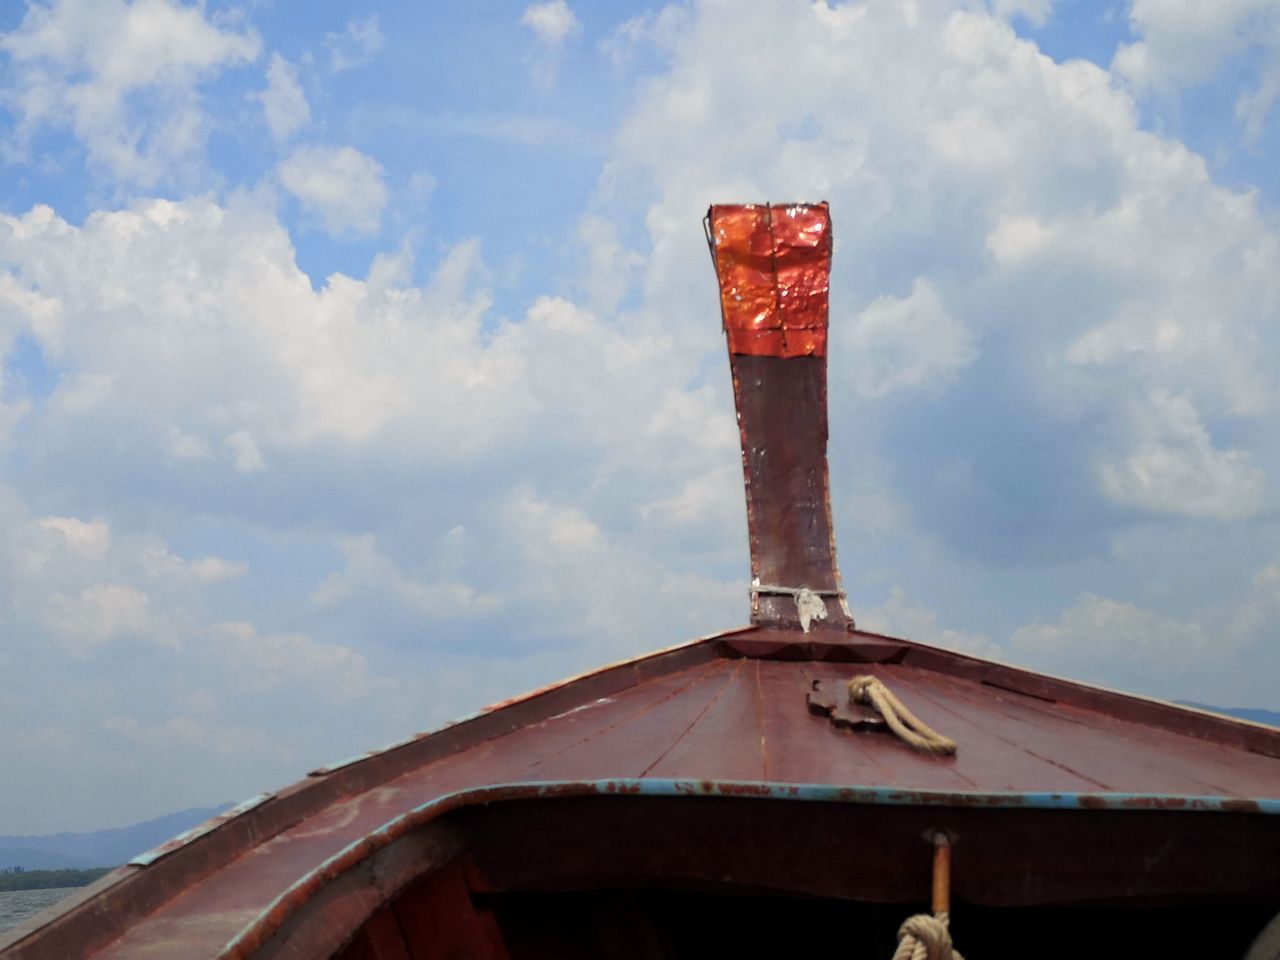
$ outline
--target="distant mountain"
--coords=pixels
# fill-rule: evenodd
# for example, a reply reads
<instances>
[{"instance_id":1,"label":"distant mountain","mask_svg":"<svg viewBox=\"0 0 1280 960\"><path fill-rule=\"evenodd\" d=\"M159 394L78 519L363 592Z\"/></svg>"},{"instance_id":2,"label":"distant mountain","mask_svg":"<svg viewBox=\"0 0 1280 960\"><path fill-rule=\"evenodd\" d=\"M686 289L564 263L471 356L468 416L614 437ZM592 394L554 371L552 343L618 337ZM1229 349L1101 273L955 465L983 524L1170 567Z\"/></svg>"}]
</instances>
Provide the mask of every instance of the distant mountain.
<instances>
[{"instance_id":1,"label":"distant mountain","mask_svg":"<svg viewBox=\"0 0 1280 960\"><path fill-rule=\"evenodd\" d=\"M190 808L130 826L83 833L62 833L46 836L0 836L0 870L11 867L30 869L84 868L119 865L229 808L229 803L209 808Z\"/></svg>"},{"instance_id":2,"label":"distant mountain","mask_svg":"<svg viewBox=\"0 0 1280 960\"><path fill-rule=\"evenodd\" d=\"M1181 704L1212 712L1223 714L1257 723L1280 727L1280 712L1273 711L1257 708L1224 708L1188 701L1175 701Z\"/></svg>"}]
</instances>

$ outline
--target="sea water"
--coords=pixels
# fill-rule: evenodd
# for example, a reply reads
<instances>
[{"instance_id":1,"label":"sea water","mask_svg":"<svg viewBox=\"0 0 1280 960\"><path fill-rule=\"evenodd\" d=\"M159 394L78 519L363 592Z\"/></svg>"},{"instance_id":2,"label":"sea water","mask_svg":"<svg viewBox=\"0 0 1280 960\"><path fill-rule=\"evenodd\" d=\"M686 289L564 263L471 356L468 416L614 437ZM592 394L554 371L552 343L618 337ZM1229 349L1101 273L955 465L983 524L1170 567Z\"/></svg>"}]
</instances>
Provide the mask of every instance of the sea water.
<instances>
[{"instance_id":1,"label":"sea water","mask_svg":"<svg viewBox=\"0 0 1280 960\"><path fill-rule=\"evenodd\" d=\"M34 890L0 891L0 931L9 929L28 917L57 902L81 888L71 887Z\"/></svg>"}]
</instances>

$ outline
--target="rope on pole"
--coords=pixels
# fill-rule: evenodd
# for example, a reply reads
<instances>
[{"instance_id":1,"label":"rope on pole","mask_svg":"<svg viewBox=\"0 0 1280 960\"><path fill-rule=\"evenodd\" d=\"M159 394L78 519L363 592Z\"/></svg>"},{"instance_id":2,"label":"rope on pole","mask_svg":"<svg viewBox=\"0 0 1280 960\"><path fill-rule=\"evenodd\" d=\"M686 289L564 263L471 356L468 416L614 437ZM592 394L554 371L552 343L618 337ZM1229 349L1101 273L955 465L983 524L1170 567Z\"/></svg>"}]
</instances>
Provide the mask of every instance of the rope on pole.
<instances>
[{"instance_id":1,"label":"rope on pole","mask_svg":"<svg viewBox=\"0 0 1280 960\"><path fill-rule=\"evenodd\" d=\"M934 845L931 906L933 914L917 914L904 921L898 932L898 944L892 960L963 960L962 954L953 947L949 930L950 884L950 836L940 831L933 834L932 840Z\"/></svg>"}]
</instances>

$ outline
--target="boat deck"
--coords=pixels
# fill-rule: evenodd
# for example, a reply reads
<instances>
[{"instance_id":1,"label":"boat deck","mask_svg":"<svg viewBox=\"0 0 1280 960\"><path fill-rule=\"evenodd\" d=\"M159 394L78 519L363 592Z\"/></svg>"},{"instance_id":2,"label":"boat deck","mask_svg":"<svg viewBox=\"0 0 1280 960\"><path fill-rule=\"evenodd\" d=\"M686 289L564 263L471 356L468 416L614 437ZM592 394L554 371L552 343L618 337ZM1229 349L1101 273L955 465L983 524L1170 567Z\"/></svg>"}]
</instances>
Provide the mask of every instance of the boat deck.
<instances>
[{"instance_id":1,"label":"boat deck","mask_svg":"<svg viewBox=\"0 0 1280 960\"><path fill-rule=\"evenodd\" d=\"M821 797L824 788L871 802L1149 809L1262 814L1280 810L1280 731L1067 683L887 638L819 644L757 629L702 642L589 675L357 762L321 771L197 838L165 848L104 880L82 909L113 905L134 916L90 955L101 958L204 958L217 955L272 911L275 898L336 856L399 819L464 792L526 784L587 785L594 792L638 792L649 782L657 793L686 781L723 793L738 785L810 785L809 796ZM915 753L888 732L840 729L805 703L815 681L836 690L858 672L876 675L923 720L959 743L954 758Z\"/></svg>"}]
</instances>

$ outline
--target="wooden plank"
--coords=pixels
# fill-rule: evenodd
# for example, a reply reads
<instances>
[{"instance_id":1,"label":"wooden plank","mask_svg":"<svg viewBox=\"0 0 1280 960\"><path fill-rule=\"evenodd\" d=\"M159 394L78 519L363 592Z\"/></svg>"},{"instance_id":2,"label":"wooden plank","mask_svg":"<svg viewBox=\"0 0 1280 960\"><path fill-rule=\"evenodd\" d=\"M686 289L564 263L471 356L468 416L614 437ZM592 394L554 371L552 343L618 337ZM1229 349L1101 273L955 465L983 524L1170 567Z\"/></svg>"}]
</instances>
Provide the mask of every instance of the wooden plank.
<instances>
[{"instance_id":1,"label":"wooden plank","mask_svg":"<svg viewBox=\"0 0 1280 960\"><path fill-rule=\"evenodd\" d=\"M903 664L1048 699L1227 747L1254 752L1271 758L1280 758L1280 729L1246 723L1145 698L1078 683L923 645L911 644L904 657Z\"/></svg>"},{"instance_id":2,"label":"wooden plank","mask_svg":"<svg viewBox=\"0 0 1280 960\"><path fill-rule=\"evenodd\" d=\"M1066 704L1049 704L1015 694L1002 698L1034 713L1052 716L1061 723L1075 723L1129 742L1133 749L1151 754L1153 762L1177 770L1209 785L1217 785L1225 795L1256 798L1280 796L1280 759L1240 748L1213 743L1200 738L1090 709Z\"/></svg>"},{"instance_id":3,"label":"wooden plank","mask_svg":"<svg viewBox=\"0 0 1280 960\"><path fill-rule=\"evenodd\" d=\"M620 692L602 702L593 702L491 741L408 774L366 795L362 803L371 808L353 820L349 811L345 812L352 826L370 825L369 829L375 828L402 810L422 803L426 799L474 786L538 779L604 777L615 775L580 763L581 754L591 755L589 744L598 736L625 726L691 691L695 697L703 685L723 682L719 671L727 661L713 661ZM569 772L576 761L579 773Z\"/></svg>"},{"instance_id":4,"label":"wooden plank","mask_svg":"<svg viewBox=\"0 0 1280 960\"><path fill-rule=\"evenodd\" d=\"M360 956L360 960L411 960L403 935L393 910L389 907L384 907L372 916L360 932L357 941L365 944L366 953Z\"/></svg>"},{"instance_id":5,"label":"wooden plank","mask_svg":"<svg viewBox=\"0 0 1280 960\"><path fill-rule=\"evenodd\" d=\"M1006 728L1006 724L984 698L966 698L964 689L943 691L933 683L934 676L908 670L886 671L880 677L923 721L957 742L956 761L987 791L1091 793L1110 789L1109 784L1052 756L1028 747L1026 739ZM1038 730L1030 732L1033 740L1043 732Z\"/></svg>"},{"instance_id":6,"label":"wooden plank","mask_svg":"<svg viewBox=\"0 0 1280 960\"><path fill-rule=\"evenodd\" d=\"M1049 756L1057 763L1078 772L1101 785L1100 789L1119 792L1218 793L1220 788L1173 769L1169 777L1160 777L1161 771L1135 743L1086 719L1079 711L1065 712L1072 709L1030 696L934 674L922 673L905 678L923 691L923 695L940 698L954 708L981 710L990 731L1036 754Z\"/></svg>"},{"instance_id":7,"label":"wooden plank","mask_svg":"<svg viewBox=\"0 0 1280 960\"><path fill-rule=\"evenodd\" d=\"M799 783L837 783L850 785L891 782L892 772L889 765L882 764L864 737L835 729L827 718L809 713L805 698L811 680L817 677L811 663L798 667L771 661L761 661L760 666L761 697L764 707L765 742L773 747L767 751L767 776L773 781Z\"/></svg>"},{"instance_id":8,"label":"wooden plank","mask_svg":"<svg viewBox=\"0 0 1280 960\"><path fill-rule=\"evenodd\" d=\"M590 706L547 721L536 734L536 751L528 750L511 754L521 758L513 767L510 780L573 779L627 776L617 768L620 760L637 749L648 758L646 743L655 736L662 748L676 735L676 730L690 713L696 713L723 686L732 667L729 661L719 660L633 689L609 703ZM638 772L649 760L628 764ZM507 753L505 745L499 745L500 752ZM672 728L663 734L664 725Z\"/></svg>"},{"instance_id":9,"label":"wooden plank","mask_svg":"<svg viewBox=\"0 0 1280 960\"><path fill-rule=\"evenodd\" d=\"M465 867L456 860L399 897L393 905L394 914L407 946L410 960L455 960L461 956L476 960L511 960L491 911L477 909L472 902L465 880Z\"/></svg>"},{"instance_id":10,"label":"wooden plank","mask_svg":"<svg viewBox=\"0 0 1280 960\"><path fill-rule=\"evenodd\" d=\"M635 711L621 722L601 728L588 738L573 744L569 748L521 767L515 779L579 780L639 777L657 759L667 752L673 744L725 689L746 661L719 661L716 669L701 673L696 680L673 695L650 699L643 710ZM539 740L540 749L546 740Z\"/></svg>"},{"instance_id":11,"label":"wooden plank","mask_svg":"<svg viewBox=\"0 0 1280 960\"><path fill-rule=\"evenodd\" d=\"M1095 727L1066 723L1039 708L1016 702L1018 694L1002 694L985 687L902 667L885 671L887 683L899 683L935 706L921 709L922 720L944 724L946 714L971 720L977 728L987 730L986 743L981 749L990 750L998 743L1057 765L1096 784L1091 790L1193 794L1222 793L1220 786L1204 782L1161 763L1153 763L1151 753L1131 741ZM1029 774L1019 776L1008 789L1035 791L1043 789Z\"/></svg>"},{"instance_id":12,"label":"wooden plank","mask_svg":"<svg viewBox=\"0 0 1280 960\"><path fill-rule=\"evenodd\" d=\"M751 780L763 780L765 765L761 702L759 696L757 672L762 660L731 661L733 669L723 690L671 740L666 751L651 760L642 773L653 778Z\"/></svg>"}]
</instances>

